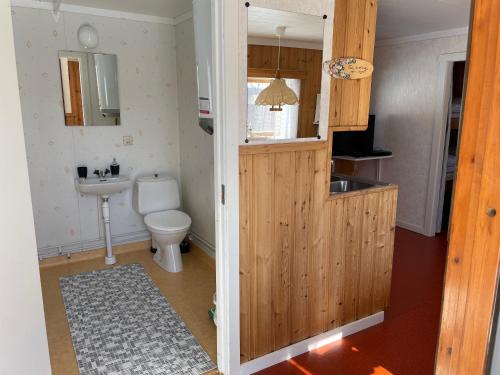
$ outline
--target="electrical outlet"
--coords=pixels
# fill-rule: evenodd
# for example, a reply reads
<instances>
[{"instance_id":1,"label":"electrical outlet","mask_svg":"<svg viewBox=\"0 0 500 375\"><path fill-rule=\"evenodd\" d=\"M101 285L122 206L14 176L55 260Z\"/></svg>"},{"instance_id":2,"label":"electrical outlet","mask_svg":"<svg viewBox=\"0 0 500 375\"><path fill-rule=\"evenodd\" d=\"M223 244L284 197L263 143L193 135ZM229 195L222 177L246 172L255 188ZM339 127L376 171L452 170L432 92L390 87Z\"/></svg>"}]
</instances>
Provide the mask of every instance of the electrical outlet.
<instances>
[{"instance_id":1,"label":"electrical outlet","mask_svg":"<svg viewBox=\"0 0 500 375\"><path fill-rule=\"evenodd\" d=\"M133 136L129 135L127 136L123 136L123 145L128 146L133 145Z\"/></svg>"}]
</instances>

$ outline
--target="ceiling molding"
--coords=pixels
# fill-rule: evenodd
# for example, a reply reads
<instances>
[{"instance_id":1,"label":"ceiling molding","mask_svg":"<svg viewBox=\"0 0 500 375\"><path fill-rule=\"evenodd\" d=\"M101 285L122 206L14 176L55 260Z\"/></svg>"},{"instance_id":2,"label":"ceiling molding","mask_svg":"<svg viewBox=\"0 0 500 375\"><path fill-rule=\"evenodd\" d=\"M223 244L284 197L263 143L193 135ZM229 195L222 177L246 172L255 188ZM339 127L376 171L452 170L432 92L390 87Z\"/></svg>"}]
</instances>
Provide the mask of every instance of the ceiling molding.
<instances>
[{"instance_id":1,"label":"ceiling molding","mask_svg":"<svg viewBox=\"0 0 500 375\"><path fill-rule=\"evenodd\" d=\"M105 9L88 7L76 5L66 4L62 3L60 8L60 12L66 12L91 15L105 17L123 19L134 21L164 24L171 25L175 25L175 18L163 17L127 12ZM38 9L52 11L53 9L53 3L48 1L30 0L11 0L11 6ZM184 14L176 18L184 17Z\"/></svg>"},{"instance_id":2,"label":"ceiling molding","mask_svg":"<svg viewBox=\"0 0 500 375\"><path fill-rule=\"evenodd\" d=\"M299 48L318 50L323 50L323 42L315 42L301 41L282 39L281 44L282 47ZM276 38L270 38L256 37L248 36L248 45L278 46L278 42Z\"/></svg>"},{"instance_id":3,"label":"ceiling molding","mask_svg":"<svg viewBox=\"0 0 500 375\"><path fill-rule=\"evenodd\" d=\"M193 18L193 13L192 11L188 11L188 12L182 14L174 18L173 21L174 25L177 25L190 19Z\"/></svg>"},{"instance_id":4,"label":"ceiling molding","mask_svg":"<svg viewBox=\"0 0 500 375\"><path fill-rule=\"evenodd\" d=\"M463 28L458 28L439 31L421 34L409 36L379 40L376 41L375 47L379 47L396 45L422 41L436 39L451 37L459 36L468 35L468 26Z\"/></svg>"}]
</instances>

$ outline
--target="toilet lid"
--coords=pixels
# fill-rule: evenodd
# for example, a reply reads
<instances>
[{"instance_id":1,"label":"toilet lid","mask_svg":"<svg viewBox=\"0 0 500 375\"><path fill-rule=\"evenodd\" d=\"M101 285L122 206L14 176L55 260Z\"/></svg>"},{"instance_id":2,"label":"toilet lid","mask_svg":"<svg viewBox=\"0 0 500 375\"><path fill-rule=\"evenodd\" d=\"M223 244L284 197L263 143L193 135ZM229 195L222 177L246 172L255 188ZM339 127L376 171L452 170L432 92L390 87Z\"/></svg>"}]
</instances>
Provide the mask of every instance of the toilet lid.
<instances>
[{"instance_id":1,"label":"toilet lid","mask_svg":"<svg viewBox=\"0 0 500 375\"><path fill-rule=\"evenodd\" d=\"M146 215L145 220L146 225L153 229L165 231L171 231L184 230L188 228L191 224L191 219L188 215L183 212L174 210L168 210L170 211L165 211L153 213Z\"/></svg>"}]
</instances>

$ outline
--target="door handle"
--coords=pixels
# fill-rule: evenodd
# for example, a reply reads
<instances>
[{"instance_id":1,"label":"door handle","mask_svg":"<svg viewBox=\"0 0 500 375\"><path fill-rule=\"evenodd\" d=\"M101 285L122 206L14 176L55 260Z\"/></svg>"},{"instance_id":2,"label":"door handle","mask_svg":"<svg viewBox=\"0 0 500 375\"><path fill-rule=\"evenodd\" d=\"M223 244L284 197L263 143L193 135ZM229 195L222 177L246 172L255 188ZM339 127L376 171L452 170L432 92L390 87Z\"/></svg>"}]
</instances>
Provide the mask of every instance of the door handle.
<instances>
[{"instance_id":1,"label":"door handle","mask_svg":"<svg viewBox=\"0 0 500 375\"><path fill-rule=\"evenodd\" d=\"M486 214L490 217L495 217L497 212L495 208L488 208L486 212Z\"/></svg>"}]
</instances>

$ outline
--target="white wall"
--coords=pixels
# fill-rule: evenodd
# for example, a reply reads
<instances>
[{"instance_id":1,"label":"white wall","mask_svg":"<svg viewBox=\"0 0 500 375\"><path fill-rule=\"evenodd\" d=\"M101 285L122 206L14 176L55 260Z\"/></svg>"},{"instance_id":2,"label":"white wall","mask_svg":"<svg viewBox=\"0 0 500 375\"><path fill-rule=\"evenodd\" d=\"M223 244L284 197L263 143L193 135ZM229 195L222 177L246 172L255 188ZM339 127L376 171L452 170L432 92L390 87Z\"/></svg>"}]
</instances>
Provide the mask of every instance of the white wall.
<instances>
[{"instance_id":1,"label":"white wall","mask_svg":"<svg viewBox=\"0 0 500 375\"><path fill-rule=\"evenodd\" d=\"M215 247L215 218L214 195L214 142L213 137L202 130L198 125L198 115L196 69L193 19L191 18L175 26L176 44L179 113L180 149L180 158L182 189L183 209L189 214L192 219L191 233L194 240L198 240L207 250L213 251Z\"/></svg>"},{"instance_id":2,"label":"white wall","mask_svg":"<svg viewBox=\"0 0 500 375\"><path fill-rule=\"evenodd\" d=\"M424 234L425 209L426 205L435 110L438 102L437 94L438 60L440 54L466 51L467 43L467 35L452 37L381 46L376 46L374 63L375 69L373 77L371 113L376 115L375 147L392 150L394 157L384 161L382 180L399 185L399 193L397 219L399 225Z\"/></svg>"},{"instance_id":3,"label":"white wall","mask_svg":"<svg viewBox=\"0 0 500 375\"><path fill-rule=\"evenodd\" d=\"M179 178L179 140L177 102L177 87L174 25L151 23L64 12L57 23L49 11L14 7L13 18L24 127L28 157L36 232L40 253L44 255L57 255L57 246L63 246L63 251L78 251L84 248L103 246L103 233L96 197L82 197L76 193L73 182L78 163L87 164L90 173L96 168L105 168L115 156L121 165L121 172L133 178L139 173L166 172ZM97 30L101 41L95 51L117 54L118 62L122 125L117 127L65 127L64 122L57 55L59 50L82 50L77 41L76 32L82 23L91 23ZM131 205L131 190L111 197L112 231L115 243L149 238L141 216L135 213ZM134 146L122 146L123 135L133 135Z\"/></svg>"},{"instance_id":4,"label":"white wall","mask_svg":"<svg viewBox=\"0 0 500 375\"><path fill-rule=\"evenodd\" d=\"M0 202L0 232L2 255L0 266L0 374L33 375L31 374L47 375L51 373L47 342L38 265L36 255L36 245L25 151L18 88L9 0L0 0L0 47L2 54L0 61L0 125L2 132L0 139L0 183L1 187Z\"/></svg>"}]
</instances>

